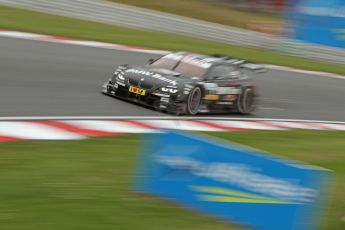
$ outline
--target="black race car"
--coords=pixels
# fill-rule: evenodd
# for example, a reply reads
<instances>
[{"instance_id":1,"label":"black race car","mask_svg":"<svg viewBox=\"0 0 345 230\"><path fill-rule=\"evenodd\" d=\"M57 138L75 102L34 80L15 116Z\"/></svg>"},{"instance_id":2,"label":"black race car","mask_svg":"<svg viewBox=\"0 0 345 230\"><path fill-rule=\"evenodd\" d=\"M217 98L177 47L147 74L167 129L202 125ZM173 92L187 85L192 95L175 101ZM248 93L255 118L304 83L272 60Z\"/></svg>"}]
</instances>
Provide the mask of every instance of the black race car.
<instances>
[{"instance_id":1,"label":"black race car","mask_svg":"<svg viewBox=\"0 0 345 230\"><path fill-rule=\"evenodd\" d=\"M263 71L262 66L245 62L245 61L217 55L211 56L182 52L178 52L165 55L155 60L151 59L147 65L139 66L122 65L117 67L112 77L103 85L102 92L108 95L119 97L139 103L147 105L159 110L178 115L183 114L190 115L194 115L198 113L212 113L233 112L245 114L249 114L256 108L257 100L257 95L256 88L248 76L243 73L242 68L245 68L257 71Z\"/></svg>"}]
</instances>

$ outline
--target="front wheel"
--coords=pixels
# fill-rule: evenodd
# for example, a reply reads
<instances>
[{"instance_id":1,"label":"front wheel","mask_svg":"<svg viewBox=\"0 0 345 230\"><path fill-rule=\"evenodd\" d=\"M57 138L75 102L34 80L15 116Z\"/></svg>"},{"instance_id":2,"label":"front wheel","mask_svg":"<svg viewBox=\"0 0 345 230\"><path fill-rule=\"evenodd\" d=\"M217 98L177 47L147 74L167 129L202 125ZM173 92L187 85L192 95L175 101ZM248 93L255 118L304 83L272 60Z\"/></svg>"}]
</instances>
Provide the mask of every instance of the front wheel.
<instances>
[{"instance_id":1,"label":"front wheel","mask_svg":"<svg viewBox=\"0 0 345 230\"><path fill-rule=\"evenodd\" d=\"M194 87L196 88L192 89L187 98L186 107L186 113L189 115L194 115L198 113L201 104L202 96L202 91L200 87Z\"/></svg>"},{"instance_id":2,"label":"front wheel","mask_svg":"<svg viewBox=\"0 0 345 230\"><path fill-rule=\"evenodd\" d=\"M248 87L246 89L245 87L242 93L237 100L235 107L235 112L238 112L242 114L249 114L253 112L256 108L257 104L257 98L255 93L253 89Z\"/></svg>"}]
</instances>

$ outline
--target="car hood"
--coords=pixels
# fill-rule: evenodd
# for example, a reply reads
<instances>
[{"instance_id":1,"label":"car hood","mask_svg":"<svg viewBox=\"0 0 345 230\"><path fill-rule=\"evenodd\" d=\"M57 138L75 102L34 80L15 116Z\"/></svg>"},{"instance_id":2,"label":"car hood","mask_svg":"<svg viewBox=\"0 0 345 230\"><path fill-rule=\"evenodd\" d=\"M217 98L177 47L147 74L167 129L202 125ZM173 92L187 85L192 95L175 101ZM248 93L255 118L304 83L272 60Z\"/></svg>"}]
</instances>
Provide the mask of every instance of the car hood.
<instances>
[{"instance_id":1,"label":"car hood","mask_svg":"<svg viewBox=\"0 0 345 230\"><path fill-rule=\"evenodd\" d=\"M131 67L123 70L122 75L130 85L132 85L148 89L156 89L160 87L167 86L172 86L177 87L184 83L193 82L194 81L191 77L186 77L176 72L169 70L165 69L161 69L146 67Z\"/></svg>"}]
</instances>

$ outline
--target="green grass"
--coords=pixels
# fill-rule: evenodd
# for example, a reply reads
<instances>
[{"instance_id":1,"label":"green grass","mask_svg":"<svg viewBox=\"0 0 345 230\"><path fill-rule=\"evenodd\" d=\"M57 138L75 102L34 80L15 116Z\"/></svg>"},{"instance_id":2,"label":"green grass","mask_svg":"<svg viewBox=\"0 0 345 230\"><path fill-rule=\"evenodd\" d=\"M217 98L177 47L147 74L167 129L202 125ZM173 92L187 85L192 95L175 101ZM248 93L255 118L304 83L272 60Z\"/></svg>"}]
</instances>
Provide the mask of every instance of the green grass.
<instances>
[{"instance_id":1,"label":"green grass","mask_svg":"<svg viewBox=\"0 0 345 230\"><path fill-rule=\"evenodd\" d=\"M110 138L95 138L79 141L35 141L7 143L0 143L0 229L8 230L21 229L33 230L90 229L132 229L175 230L180 229L203 230L239 229L234 226L224 224L222 221L201 215L184 208L169 204L164 201L132 192L130 187L136 158L137 148L140 136L136 135L128 135ZM329 202L324 212L322 229L344 229L345 223L340 220L344 216L345 205L344 201L345 193L345 149L345 132L287 131L260 131L252 132L213 133L212 135L264 150L285 157L324 167L333 170L335 175L333 179Z\"/></svg>"},{"instance_id":2,"label":"green grass","mask_svg":"<svg viewBox=\"0 0 345 230\"><path fill-rule=\"evenodd\" d=\"M5 29L32 32L93 40L140 46L177 51L182 50L209 54L216 53L221 53L257 62L282 65L312 70L332 72L341 74L345 74L345 69L343 65L327 63L284 55L274 52L258 49L229 45L186 37L163 33L148 31L144 31L115 26L92 22L68 18L31 11L8 7L0 6L0 28Z\"/></svg>"},{"instance_id":3,"label":"green grass","mask_svg":"<svg viewBox=\"0 0 345 230\"><path fill-rule=\"evenodd\" d=\"M220 1L216 2L217 3L207 0L171 0L167 1L147 0L143 1L133 0L108 0L110 1L122 3L136 6L165 12L179 15L194 18L213 22L227 25L245 28L249 28L253 24L259 23L278 24L278 25L282 23L282 21L280 17L269 14L262 13L251 11L246 11L235 9L220 3Z\"/></svg>"}]
</instances>

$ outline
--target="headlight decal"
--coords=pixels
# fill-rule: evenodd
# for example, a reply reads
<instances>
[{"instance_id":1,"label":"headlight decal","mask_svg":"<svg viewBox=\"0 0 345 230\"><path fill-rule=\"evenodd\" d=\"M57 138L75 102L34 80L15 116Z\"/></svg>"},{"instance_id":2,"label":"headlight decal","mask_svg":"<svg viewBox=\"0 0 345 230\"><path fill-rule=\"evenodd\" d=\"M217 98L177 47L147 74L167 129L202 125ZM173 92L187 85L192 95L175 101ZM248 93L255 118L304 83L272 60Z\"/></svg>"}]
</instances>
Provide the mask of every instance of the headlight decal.
<instances>
[{"instance_id":1,"label":"headlight decal","mask_svg":"<svg viewBox=\"0 0 345 230\"><path fill-rule=\"evenodd\" d=\"M168 92L173 94L178 92L178 89L169 88L165 87L162 87L161 90L163 92Z\"/></svg>"},{"instance_id":2,"label":"headlight decal","mask_svg":"<svg viewBox=\"0 0 345 230\"><path fill-rule=\"evenodd\" d=\"M125 80L124 76L123 76L122 72L118 74L117 77L119 79L123 81Z\"/></svg>"}]
</instances>

